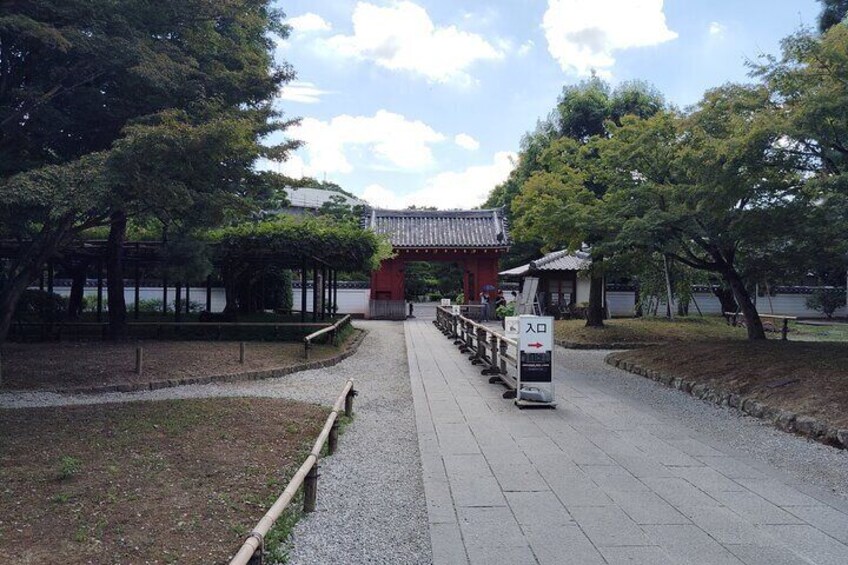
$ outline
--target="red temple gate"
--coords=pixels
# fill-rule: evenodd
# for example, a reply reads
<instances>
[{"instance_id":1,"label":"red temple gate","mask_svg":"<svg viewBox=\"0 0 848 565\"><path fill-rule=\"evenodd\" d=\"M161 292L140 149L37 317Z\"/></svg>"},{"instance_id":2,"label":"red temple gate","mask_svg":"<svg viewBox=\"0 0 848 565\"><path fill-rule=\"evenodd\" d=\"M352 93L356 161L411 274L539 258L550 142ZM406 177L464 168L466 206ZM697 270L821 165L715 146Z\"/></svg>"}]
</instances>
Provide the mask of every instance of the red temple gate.
<instances>
[{"instance_id":1,"label":"red temple gate","mask_svg":"<svg viewBox=\"0 0 848 565\"><path fill-rule=\"evenodd\" d=\"M389 237L397 256L383 262L380 269L371 274L371 300L379 302L404 301L405 279L404 275L406 263L420 261L457 263L463 272L463 289L467 302L479 302L480 293L498 286L498 264L500 257L510 248L505 218L502 210L447 211L413 210L397 211L376 209L369 211L365 219L366 227ZM494 296L493 290L486 293Z\"/></svg>"}]
</instances>

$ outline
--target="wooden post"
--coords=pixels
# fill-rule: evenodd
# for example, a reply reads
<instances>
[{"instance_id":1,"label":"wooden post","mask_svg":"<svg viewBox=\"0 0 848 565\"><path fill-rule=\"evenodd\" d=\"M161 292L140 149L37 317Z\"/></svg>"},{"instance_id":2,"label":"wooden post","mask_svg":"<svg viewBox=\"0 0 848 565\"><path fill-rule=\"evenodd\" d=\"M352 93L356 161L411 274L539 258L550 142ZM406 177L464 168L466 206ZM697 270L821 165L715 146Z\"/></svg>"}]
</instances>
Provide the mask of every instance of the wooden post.
<instances>
[{"instance_id":1,"label":"wooden post","mask_svg":"<svg viewBox=\"0 0 848 565\"><path fill-rule=\"evenodd\" d=\"M508 350L508 346L506 342L502 340L499 340L500 344L499 343L500 355L500 368L501 374L507 374L507 364L506 357Z\"/></svg>"},{"instance_id":2,"label":"wooden post","mask_svg":"<svg viewBox=\"0 0 848 565\"><path fill-rule=\"evenodd\" d=\"M338 313L339 308L338 307L338 271L335 269L333 277L333 304L334 314Z\"/></svg>"},{"instance_id":3,"label":"wooden post","mask_svg":"<svg viewBox=\"0 0 848 565\"><path fill-rule=\"evenodd\" d=\"M180 321L182 306L182 283L178 281L175 285L175 306L174 319L176 323Z\"/></svg>"},{"instance_id":4,"label":"wooden post","mask_svg":"<svg viewBox=\"0 0 848 565\"><path fill-rule=\"evenodd\" d=\"M491 352L490 367L489 373L493 373L495 374L499 373L499 364L498 360L499 354L498 339L497 335L493 333L490 337L490 348Z\"/></svg>"},{"instance_id":5,"label":"wooden post","mask_svg":"<svg viewBox=\"0 0 848 565\"><path fill-rule=\"evenodd\" d=\"M303 511L306 513L310 513L315 510L317 495L318 469L318 463L317 460L308 473L304 481L304 494Z\"/></svg>"},{"instance_id":6,"label":"wooden post","mask_svg":"<svg viewBox=\"0 0 848 565\"><path fill-rule=\"evenodd\" d=\"M54 290L54 266L53 261L48 262L47 285L47 289L48 293L52 295Z\"/></svg>"},{"instance_id":7,"label":"wooden post","mask_svg":"<svg viewBox=\"0 0 848 565\"><path fill-rule=\"evenodd\" d=\"M320 306L321 308L320 317L322 321L325 320L327 308L326 290L327 284L327 270L326 266L322 266L321 273L321 301Z\"/></svg>"},{"instance_id":8,"label":"wooden post","mask_svg":"<svg viewBox=\"0 0 848 565\"><path fill-rule=\"evenodd\" d=\"M240 364L244 364L245 360L245 344L244 342L240 342L239 347L239 362Z\"/></svg>"},{"instance_id":9,"label":"wooden post","mask_svg":"<svg viewBox=\"0 0 848 565\"><path fill-rule=\"evenodd\" d=\"M140 271L139 248L138 242L136 245L136 259L134 276L135 280L134 293L134 307L133 311L134 319L138 320L140 316Z\"/></svg>"},{"instance_id":10,"label":"wooden post","mask_svg":"<svg viewBox=\"0 0 848 565\"><path fill-rule=\"evenodd\" d=\"M356 395L356 391L350 390L345 398L345 406L344 410L345 412L345 416L349 418L353 416L353 400Z\"/></svg>"},{"instance_id":11,"label":"wooden post","mask_svg":"<svg viewBox=\"0 0 848 565\"><path fill-rule=\"evenodd\" d=\"M788 339L788 318L784 318L781 332L783 341L787 341Z\"/></svg>"},{"instance_id":12,"label":"wooden post","mask_svg":"<svg viewBox=\"0 0 848 565\"><path fill-rule=\"evenodd\" d=\"M211 314L212 304L212 277L210 273L206 279L206 311Z\"/></svg>"},{"instance_id":13,"label":"wooden post","mask_svg":"<svg viewBox=\"0 0 848 565\"><path fill-rule=\"evenodd\" d=\"M313 283L312 287L313 292L312 309L312 321L317 323L318 319L318 285L319 287L318 280L319 278L317 265L313 264Z\"/></svg>"},{"instance_id":14,"label":"wooden post","mask_svg":"<svg viewBox=\"0 0 848 565\"><path fill-rule=\"evenodd\" d=\"M143 349L139 344L136 348L135 363L135 373L140 376L143 371Z\"/></svg>"},{"instance_id":15,"label":"wooden post","mask_svg":"<svg viewBox=\"0 0 848 565\"><path fill-rule=\"evenodd\" d=\"M190 283L186 283L185 288L185 314L190 314Z\"/></svg>"},{"instance_id":16,"label":"wooden post","mask_svg":"<svg viewBox=\"0 0 848 565\"><path fill-rule=\"evenodd\" d=\"M163 279L163 289L162 300L163 304L162 309L162 314L164 318L167 315L168 297L168 280L166 275Z\"/></svg>"},{"instance_id":17,"label":"wooden post","mask_svg":"<svg viewBox=\"0 0 848 565\"><path fill-rule=\"evenodd\" d=\"M332 455L336 452L338 443L338 436L339 428L338 415L331 428L328 439L328 454Z\"/></svg>"},{"instance_id":18,"label":"wooden post","mask_svg":"<svg viewBox=\"0 0 848 565\"><path fill-rule=\"evenodd\" d=\"M301 266L301 323L304 323L306 319L306 315L307 301L306 297L307 283L307 273L305 264Z\"/></svg>"},{"instance_id":19,"label":"wooden post","mask_svg":"<svg viewBox=\"0 0 848 565\"><path fill-rule=\"evenodd\" d=\"M100 322L102 318L103 296L103 270L102 261L98 261L97 270L98 273L97 278L97 321Z\"/></svg>"}]
</instances>

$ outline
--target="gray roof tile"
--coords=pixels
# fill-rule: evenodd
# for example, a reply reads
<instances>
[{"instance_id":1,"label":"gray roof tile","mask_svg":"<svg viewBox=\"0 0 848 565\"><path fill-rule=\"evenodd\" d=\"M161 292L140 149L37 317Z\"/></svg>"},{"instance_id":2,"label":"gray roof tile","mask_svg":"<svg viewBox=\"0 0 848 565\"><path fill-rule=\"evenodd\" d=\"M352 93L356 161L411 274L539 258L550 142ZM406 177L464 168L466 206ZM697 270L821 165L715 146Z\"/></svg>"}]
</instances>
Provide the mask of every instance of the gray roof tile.
<instances>
[{"instance_id":1,"label":"gray roof tile","mask_svg":"<svg viewBox=\"0 0 848 565\"><path fill-rule=\"evenodd\" d=\"M502 209L488 210L454 211L406 210L399 211L391 210L371 209L366 211L363 220L366 228L374 230L376 233L388 235L393 246L397 248L506 248L510 244L506 220Z\"/></svg>"}]
</instances>

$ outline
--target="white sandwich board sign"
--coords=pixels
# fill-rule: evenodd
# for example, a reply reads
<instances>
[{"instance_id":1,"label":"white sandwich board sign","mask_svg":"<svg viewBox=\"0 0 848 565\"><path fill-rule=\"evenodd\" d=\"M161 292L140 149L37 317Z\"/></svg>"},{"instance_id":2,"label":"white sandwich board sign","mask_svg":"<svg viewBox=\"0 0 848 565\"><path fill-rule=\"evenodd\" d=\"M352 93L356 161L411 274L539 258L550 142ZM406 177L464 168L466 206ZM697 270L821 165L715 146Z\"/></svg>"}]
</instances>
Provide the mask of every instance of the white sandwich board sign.
<instances>
[{"instance_id":1,"label":"white sandwich board sign","mask_svg":"<svg viewBox=\"0 0 848 565\"><path fill-rule=\"evenodd\" d=\"M524 406L533 405L555 406L554 399L554 387L552 378L553 366L553 344L554 318L546 316L520 315L518 327L519 332L518 341L518 374L516 394L516 403Z\"/></svg>"}]
</instances>

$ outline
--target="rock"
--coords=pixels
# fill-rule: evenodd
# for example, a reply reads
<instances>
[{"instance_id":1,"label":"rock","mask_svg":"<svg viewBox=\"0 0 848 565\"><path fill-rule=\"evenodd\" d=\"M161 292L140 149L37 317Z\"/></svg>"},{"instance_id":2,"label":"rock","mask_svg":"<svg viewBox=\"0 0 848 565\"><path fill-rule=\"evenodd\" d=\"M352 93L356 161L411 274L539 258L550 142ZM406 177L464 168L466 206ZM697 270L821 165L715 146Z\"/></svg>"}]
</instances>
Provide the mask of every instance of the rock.
<instances>
[{"instance_id":1,"label":"rock","mask_svg":"<svg viewBox=\"0 0 848 565\"><path fill-rule=\"evenodd\" d=\"M743 399L737 394L729 393L727 401L727 405L734 408L740 408Z\"/></svg>"},{"instance_id":2,"label":"rock","mask_svg":"<svg viewBox=\"0 0 848 565\"><path fill-rule=\"evenodd\" d=\"M744 403L742 407L743 411L753 417L758 418L763 418L765 406L758 401L751 399L747 399Z\"/></svg>"},{"instance_id":3,"label":"rock","mask_svg":"<svg viewBox=\"0 0 848 565\"><path fill-rule=\"evenodd\" d=\"M839 442L843 448L848 448L848 429L841 429L836 432L836 438Z\"/></svg>"},{"instance_id":4,"label":"rock","mask_svg":"<svg viewBox=\"0 0 848 565\"><path fill-rule=\"evenodd\" d=\"M795 413L783 410L778 410L775 419L775 423L779 429L791 432L795 430L795 423L797 416Z\"/></svg>"}]
</instances>

